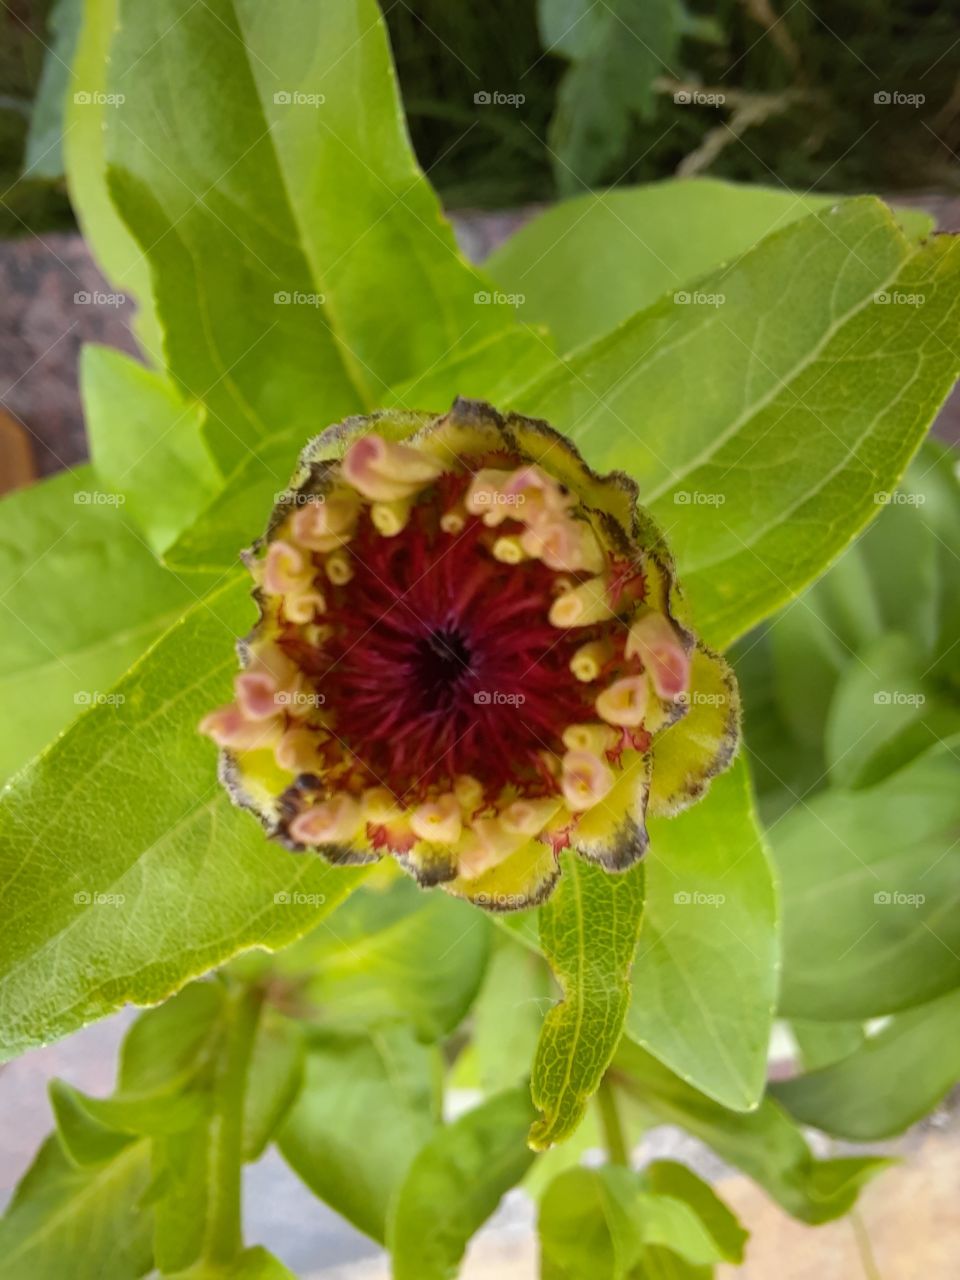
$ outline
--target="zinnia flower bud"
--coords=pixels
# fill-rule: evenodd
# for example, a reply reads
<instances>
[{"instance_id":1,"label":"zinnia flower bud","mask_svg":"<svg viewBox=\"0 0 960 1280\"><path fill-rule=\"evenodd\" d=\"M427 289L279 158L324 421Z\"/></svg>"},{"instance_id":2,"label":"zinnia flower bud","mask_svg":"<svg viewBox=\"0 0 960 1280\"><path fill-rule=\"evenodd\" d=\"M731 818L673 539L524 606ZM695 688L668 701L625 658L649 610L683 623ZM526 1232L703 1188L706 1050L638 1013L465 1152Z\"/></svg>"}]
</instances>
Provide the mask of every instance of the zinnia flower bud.
<instances>
[{"instance_id":1,"label":"zinnia flower bud","mask_svg":"<svg viewBox=\"0 0 960 1280\"><path fill-rule=\"evenodd\" d=\"M737 749L738 703L735 681L723 660L698 643L683 621L670 553L626 475L594 475L570 443L546 424L461 399L441 418L387 411L332 427L305 448L297 474L262 539L247 554L262 616L243 644L234 702L208 715L200 727L222 748L222 775L235 801L256 811L271 837L293 849L314 851L339 864L393 856L424 885L436 884L493 909L531 905L548 895L558 875L559 852L570 847L614 872L631 866L647 848L646 813L672 814L696 799Z\"/></svg>"}]
</instances>

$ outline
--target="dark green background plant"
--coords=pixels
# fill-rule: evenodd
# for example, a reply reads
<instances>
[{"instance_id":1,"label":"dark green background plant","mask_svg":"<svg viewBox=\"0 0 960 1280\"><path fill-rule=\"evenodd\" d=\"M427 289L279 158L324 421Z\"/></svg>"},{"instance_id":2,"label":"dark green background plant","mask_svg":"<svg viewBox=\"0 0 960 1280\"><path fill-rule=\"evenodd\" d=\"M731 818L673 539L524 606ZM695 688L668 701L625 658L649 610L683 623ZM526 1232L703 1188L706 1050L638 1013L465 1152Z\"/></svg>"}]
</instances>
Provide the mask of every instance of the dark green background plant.
<instances>
[{"instance_id":1,"label":"dark green background plant","mask_svg":"<svg viewBox=\"0 0 960 1280\"><path fill-rule=\"evenodd\" d=\"M448 207L504 208L597 187L702 171L735 180L835 191L955 190L960 134L960 102L952 44L960 11L952 4L930 6L913 0L877 0L782 4L728 0L716 6L678 0L496 0L483 6L422 0L388 5L385 12L415 150ZM8 41L0 75L7 211L3 225L8 234L66 224L70 220L50 127L74 35L81 0L24 0L4 10ZM677 86L725 94L721 105L676 104ZM875 103L879 90L924 96L920 106ZM475 103L480 91L524 95L522 106ZM28 145L28 119L39 90L39 99Z\"/></svg>"}]
</instances>

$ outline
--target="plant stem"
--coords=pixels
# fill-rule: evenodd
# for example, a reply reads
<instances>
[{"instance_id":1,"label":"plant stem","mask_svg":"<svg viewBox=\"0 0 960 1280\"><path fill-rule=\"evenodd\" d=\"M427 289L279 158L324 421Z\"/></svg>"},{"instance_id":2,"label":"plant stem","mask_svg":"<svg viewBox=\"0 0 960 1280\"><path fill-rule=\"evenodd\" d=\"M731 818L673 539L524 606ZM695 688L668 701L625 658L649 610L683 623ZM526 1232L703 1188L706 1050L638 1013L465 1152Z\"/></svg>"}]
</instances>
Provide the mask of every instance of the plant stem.
<instances>
[{"instance_id":1,"label":"plant stem","mask_svg":"<svg viewBox=\"0 0 960 1280\"><path fill-rule=\"evenodd\" d=\"M876 1262L868 1232L858 1210L854 1207L850 1214L851 1222L857 1242L861 1264L866 1280L882 1280Z\"/></svg>"},{"instance_id":2,"label":"plant stem","mask_svg":"<svg viewBox=\"0 0 960 1280\"><path fill-rule=\"evenodd\" d=\"M214 1112L211 1120L208 1177L209 1197L205 1255L211 1262L231 1261L242 1248L242 1211L241 1207L243 1122L248 1070L263 998L262 990L253 987L239 986L227 993L226 1028L214 1085Z\"/></svg>"},{"instance_id":3,"label":"plant stem","mask_svg":"<svg viewBox=\"0 0 960 1280\"><path fill-rule=\"evenodd\" d=\"M614 1087L606 1075L601 1082L596 1097L609 1159L611 1163L630 1167L630 1154L619 1115Z\"/></svg>"}]
</instances>

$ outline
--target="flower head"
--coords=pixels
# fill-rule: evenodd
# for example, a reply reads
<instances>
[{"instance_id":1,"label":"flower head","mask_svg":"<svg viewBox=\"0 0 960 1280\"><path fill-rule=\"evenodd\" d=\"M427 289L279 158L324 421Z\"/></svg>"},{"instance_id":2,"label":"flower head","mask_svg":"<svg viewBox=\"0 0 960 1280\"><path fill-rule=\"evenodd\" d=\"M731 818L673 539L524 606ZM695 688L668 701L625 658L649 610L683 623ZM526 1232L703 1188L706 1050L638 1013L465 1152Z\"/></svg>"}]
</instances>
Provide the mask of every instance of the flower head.
<instances>
[{"instance_id":1,"label":"flower head","mask_svg":"<svg viewBox=\"0 0 960 1280\"><path fill-rule=\"evenodd\" d=\"M647 848L645 815L674 813L696 799L735 753L738 731L738 696L730 669L679 621L679 594L668 549L625 474L594 475L564 438L546 424L459 399L442 418L389 411L337 425L306 446L294 482L274 511L266 536L246 554L262 616L242 644L234 701L207 716L200 727L221 746L221 775L235 800L257 812L271 837L296 850L315 850L336 864L394 857L424 885L437 884L492 909L528 906L546 897L557 878L560 852L568 847L616 872L633 864Z\"/></svg>"}]
</instances>

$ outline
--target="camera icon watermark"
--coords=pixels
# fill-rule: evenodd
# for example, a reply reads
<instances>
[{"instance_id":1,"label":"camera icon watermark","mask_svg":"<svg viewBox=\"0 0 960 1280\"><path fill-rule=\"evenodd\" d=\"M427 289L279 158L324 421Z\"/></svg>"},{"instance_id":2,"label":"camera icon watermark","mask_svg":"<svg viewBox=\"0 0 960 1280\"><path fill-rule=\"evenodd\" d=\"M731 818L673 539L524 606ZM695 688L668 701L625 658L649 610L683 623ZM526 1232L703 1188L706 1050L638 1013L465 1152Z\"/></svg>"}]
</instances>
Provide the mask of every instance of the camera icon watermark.
<instances>
[{"instance_id":1,"label":"camera icon watermark","mask_svg":"<svg viewBox=\"0 0 960 1280\"><path fill-rule=\"evenodd\" d=\"M125 504L126 498L124 494L101 491L91 491L81 490L74 493L73 500L75 505L108 506L121 506Z\"/></svg>"},{"instance_id":2,"label":"camera icon watermark","mask_svg":"<svg viewBox=\"0 0 960 1280\"><path fill-rule=\"evenodd\" d=\"M273 101L275 105L290 106L307 106L315 108L326 104L326 96L321 93L307 93L299 90L293 91L280 90L273 94Z\"/></svg>"},{"instance_id":3,"label":"camera icon watermark","mask_svg":"<svg viewBox=\"0 0 960 1280\"><path fill-rule=\"evenodd\" d=\"M291 506L313 506L324 505L326 501L326 495L305 493L297 490L286 489L273 494L273 500L274 506L280 505Z\"/></svg>"},{"instance_id":4,"label":"camera icon watermark","mask_svg":"<svg viewBox=\"0 0 960 1280\"><path fill-rule=\"evenodd\" d=\"M515 107L522 106L526 100L525 94L519 93L507 93L497 90L490 91L486 90L481 90L474 93L473 98L474 105L503 105Z\"/></svg>"},{"instance_id":5,"label":"camera icon watermark","mask_svg":"<svg viewBox=\"0 0 960 1280\"><path fill-rule=\"evenodd\" d=\"M92 105L99 106L110 106L114 107L121 106L126 100L126 96L121 93L107 93L100 91L78 91L73 94L73 103L82 106Z\"/></svg>"},{"instance_id":6,"label":"camera icon watermark","mask_svg":"<svg viewBox=\"0 0 960 1280\"><path fill-rule=\"evenodd\" d=\"M874 905L904 905L916 908L927 902L924 894L911 894L898 891L878 891L873 896Z\"/></svg>"},{"instance_id":7,"label":"camera icon watermark","mask_svg":"<svg viewBox=\"0 0 960 1280\"><path fill-rule=\"evenodd\" d=\"M127 303L127 296L122 293L110 293L99 290L88 291L82 290L74 293L73 300L75 305L86 305L120 307Z\"/></svg>"},{"instance_id":8,"label":"camera icon watermark","mask_svg":"<svg viewBox=\"0 0 960 1280\"><path fill-rule=\"evenodd\" d=\"M874 93L873 100L875 105L902 105L911 106L915 108L923 105L927 99L923 93L905 93L898 90L882 90Z\"/></svg>"},{"instance_id":9,"label":"camera icon watermark","mask_svg":"<svg viewBox=\"0 0 960 1280\"><path fill-rule=\"evenodd\" d=\"M105 693L95 690L77 690L73 696L73 703L78 706L122 706L126 700L125 695L120 693Z\"/></svg>"},{"instance_id":10,"label":"camera icon watermark","mask_svg":"<svg viewBox=\"0 0 960 1280\"><path fill-rule=\"evenodd\" d=\"M316 907L324 905L326 901L326 896L322 894L310 893L304 893L300 891L280 891L274 894L273 900L275 905L288 905Z\"/></svg>"},{"instance_id":11,"label":"camera icon watermark","mask_svg":"<svg viewBox=\"0 0 960 1280\"><path fill-rule=\"evenodd\" d=\"M904 491L897 490L892 492L880 491L874 494L874 504L879 505L920 506L925 504L927 499L924 493Z\"/></svg>"},{"instance_id":12,"label":"camera icon watermark","mask_svg":"<svg viewBox=\"0 0 960 1280\"><path fill-rule=\"evenodd\" d=\"M698 891L678 891L673 895L673 900L676 905L702 905L714 907L722 906L726 900L726 895L715 893L705 893Z\"/></svg>"},{"instance_id":13,"label":"camera icon watermark","mask_svg":"<svg viewBox=\"0 0 960 1280\"><path fill-rule=\"evenodd\" d=\"M726 298L723 293L697 290L690 291L686 290L679 290L673 293L673 302L678 305L695 305L719 307L725 304Z\"/></svg>"},{"instance_id":14,"label":"camera icon watermark","mask_svg":"<svg viewBox=\"0 0 960 1280\"><path fill-rule=\"evenodd\" d=\"M496 290L492 291L481 290L474 293L474 305L510 306L516 309L524 305L526 299L524 294L512 292L508 293Z\"/></svg>"},{"instance_id":15,"label":"camera icon watermark","mask_svg":"<svg viewBox=\"0 0 960 1280\"><path fill-rule=\"evenodd\" d=\"M673 498L675 505L686 505L719 507L725 505L727 495L715 492L691 491L681 490L676 492Z\"/></svg>"},{"instance_id":16,"label":"camera icon watermark","mask_svg":"<svg viewBox=\"0 0 960 1280\"><path fill-rule=\"evenodd\" d=\"M923 306L926 301L926 295L922 293L895 290L880 290L874 293L873 298L874 305L903 305L917 307Z\"/></svg>"},{"instance_id":17,"label":"camera icon watermark","mask_svg":"<svg viewBox=\"0 0 960 1280\"><path fill-rule=\"evenodd\" d=\"M917 692L910 692L895 690L879 690L873 696L874 705L885 706L889 705L898 706L911 706L916 707L923 706L927 700L925 694Z\"/></svg>"},{"instance_id":18,"label":"camera icon watermark","mask_svg":"<svg viewBox=\"0 0 960 1280\"><path fill-rule=\"evenodd\" d=\"M84 891L78 891L73 896L74 904L82 906L107 906L120 907L126 902L126 895L119 893L108 893Z\"/></svg>"},{"instance_id":19,"label":"camera icon watermark","mask_svg":"<svg viewBox=\"0 0 960 1280\"><path fill-rule=\"evenodd\" d=\"M693 88L683 88L675 91L673 98L675 105L722 106L726 101L726 95L721 92L707 92Z\"/></svg>"},{"instance_id":20,"label":"camera icon watermark","mask_svg":"<svg viewBox=\"0 0 960 1280\"><path fill-rule=\"evenodd\" d=\"M301 708L305 707L316 708L323 706L326 701L325 695L321 693L296 690L291 691L281 690L274 695L274 703L278 706L290 708L294 707Z\"/></svg>"},{"instance_id":21,"label":"camera icon watermark","mask_svg":"<svg viewBox=\"0 0 960 1280\"><path fill-rule=\"evenodd\" d=\"M317 308L323 306L326 301L325 293L320 293L295 291L278 291L273 294L274 305L309 306Z\"/></svg>"},{"instance_id":22,"label":"camera icon watermark","mask_svg":"<svg viewBox=\"0 0 960 1280\"><path fill-rule=\"evenodd\" d=\"M523 705L527 699L523 693L506 692L495 690L477 690L473 696L473 700L476 705L504 705L518 707Z\"/></svg>"}]
</instances>

